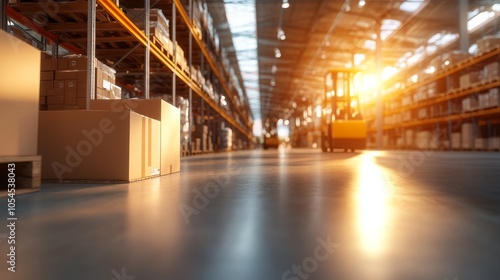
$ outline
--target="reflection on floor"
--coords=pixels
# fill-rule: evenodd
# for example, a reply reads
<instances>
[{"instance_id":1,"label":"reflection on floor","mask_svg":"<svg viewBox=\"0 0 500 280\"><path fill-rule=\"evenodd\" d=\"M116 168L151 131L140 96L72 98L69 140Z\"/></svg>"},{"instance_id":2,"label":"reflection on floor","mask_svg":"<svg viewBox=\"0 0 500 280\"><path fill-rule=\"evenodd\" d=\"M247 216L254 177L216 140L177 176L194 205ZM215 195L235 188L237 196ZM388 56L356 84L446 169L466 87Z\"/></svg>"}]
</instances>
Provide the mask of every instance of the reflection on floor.
<instances>
[{"instance_id":1,"label":"reflection on floor","mask_svg":"<svg viewBox=\"0 0 500 280\"><path fill-rule=\"evenodd\" d=\"M182 159L182 173L130 184L106 185L73 185L43 184L41 192L17 196L16 251L16 273L7 272L8 239L4 229L0 233L0 247L4 264L0 279L81 279L126 280L183 279L191 280L346 279L500 279L498 261L500 257L500 154L403 151L367 151L360 153L322 153L317 150L280 150L259 150L198 156ZM0 211L0 219L7 223L7 209ZM7 208L7 200L2 197L0 205Z\"/></svg>"}]
</instances>

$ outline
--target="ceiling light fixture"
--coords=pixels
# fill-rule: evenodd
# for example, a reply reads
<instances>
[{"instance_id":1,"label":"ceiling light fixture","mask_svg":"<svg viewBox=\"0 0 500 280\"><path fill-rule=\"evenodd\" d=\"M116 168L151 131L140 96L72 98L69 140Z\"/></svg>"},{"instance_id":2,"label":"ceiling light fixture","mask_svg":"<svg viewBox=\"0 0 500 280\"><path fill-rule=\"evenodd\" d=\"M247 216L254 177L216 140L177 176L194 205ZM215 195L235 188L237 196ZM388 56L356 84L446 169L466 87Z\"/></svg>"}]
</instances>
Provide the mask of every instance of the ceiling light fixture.
<instances>
[{"instance_id":1,"label":"ceiling light fixture","mask_svg":"<svg viewBox=\"0 0 500 280\"><path fill-rule=\"evenodd\" d=\"M276 83L274 79L272 79L270 84L271 84L272 87L276 86Z\"/></svg>"},{"instance_id":2,"label":"ceiling light fixture","mask_svg":"<svg viewBox=\"0 0 500 280\"><path fill-rule=\"evenodd\" d=\"M345 12L350 12L351 11L351 7L349 3L346 3L345 8Z\"/></svg>"},{"instance_id":3,"label":"ceiling light fixture","mask_svg":"<svg viewBox=\"0 0 500 280\"><path fill-rule=\"evenodd\" d=\"M281 40L285 40L286 38L286 36L284 30L280 27L278 27L277 36L278 39Z\"/></svg>"},{"instance_id":4,"label":"ceiling light fixture","mask_svg":"<svg viewBox=\"0 0 500 280\"><path fill-rule=\"evenodd\" d=\"M275 65L273 65L271 69L273 74L274 74L278 71L278 67Z\"/></svg>"},{"instance_id":5,"label":"ceiling light fixture","mask_svg":"<svg viewBox=\"0 0 500 280\"><path fill-rule=\"evenodd\" d=\"M363 8L366 4L366 1L364 0L359 0L358 5L359 8Z\"/></svg>"},{"instance_id":6,"label":"ceiling light fixture","mask_svg":"<svg viewBox=\"0 0 500 280\"><path fill-rule=\"evenodd\" d=\"M284 9L286 9L290 7L290 5L288 1L289 0L283 0L281 8L282 7Z\"/></svg>"},{"instance_id":7,"label":"ceiling light fixture","mask_svg":"<svg viewBox=\"0 0 500 280\"><path fill-rule=\"evenodd\" d=\"M281 53L279 49L280 48L275 48L274 52L275 50L275 56L276 58L280 58L281 57Z\"/></svg>"}]
</instances>

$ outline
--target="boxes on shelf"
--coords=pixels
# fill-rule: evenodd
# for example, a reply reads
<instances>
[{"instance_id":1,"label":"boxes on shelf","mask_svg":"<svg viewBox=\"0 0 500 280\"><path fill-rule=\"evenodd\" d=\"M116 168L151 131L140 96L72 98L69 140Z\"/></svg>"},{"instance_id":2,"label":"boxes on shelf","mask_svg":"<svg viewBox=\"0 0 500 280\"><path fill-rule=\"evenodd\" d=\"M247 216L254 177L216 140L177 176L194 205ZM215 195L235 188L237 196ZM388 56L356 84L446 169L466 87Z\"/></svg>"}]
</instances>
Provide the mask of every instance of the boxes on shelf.
<instances>
[{"instance_id":1,"label":"boxes on shelf","mask_svg":"<svg viewBox=\"0 0 500 280\"><path fill-rule=\"evenodd\" d=\"M475 84L481 81L481 72L470 72L461 76L460 77L459 83L460 89L466 89L471 87Z\"/></svg>"},{"instance_id":2,"label":"boxes on shelf","mask_svg":"<svg viewBox=\"0 0 500 280\"><path fill-rule=\"evenodd\" d=\"M418 116L417 114L418 119L425 119L429 117L428 108L419 108L417 112L418 112Z\"/></svg>"},{"instance_id":3,"label":"boxes on shelf","mask_svg":"<svg viewBox=\"0 0 500 280\"><path fill-rule=\"evenodd\" d=\"M161 9L150 9L150 34L156 36L161 42L161 38L169 38L169 21L164 15ZM127 17L141 30L145 30L145 10L140 8L134 9L128 9L126 13Z\"/></svg>"},{"instance_id":4,"label":"boxes on shelf","mask_svg":"<svg viewBox=\"0 0 500 280\"><path fill-rule=\"evenodd\" d=\"M430 83L427 87L427 97L429 98L433 98L437 97L441 94L445 93L446 91L446 85L443 80Z\"/></svg>"},{"instance_id":5,"label":"boxes on shelf","mask_svg":"<svg viewBox=\"0 0 500 280\"><path fill-rule=\"evenodd\" d=\"M488 107L489 108L491 108L500 107L500 88L492 88L489 90Z\"/></svg>"},{"instance_id":6,"label":"boxes on shelf","mask_svg":"<svg viewBox=\"0 0 500 280\"><path fill-rule=\"evenodd\" d=\"M484 67L483 75L485 80L487 81L496 80L500 78L500 62L494 62L489 64Z\"/></svg>"},{"instance_id":7,"label":"boxes on shelf","mask_svg":"<svg viewBox=\"0 0 500 280\"><path fill-rule=\"evenodd\" d=\"M404 137L405 147L408 148L413 148L414 146L414 130L410 129L406 129L405 132Z\"/></svg>"},{"instance_id":8,"label":"boxes on shelf","mask_svg":"<svg viewBox=\"0 0 500 280\"><path fill-rule=\"evenodd\" d=\"M488 148L490 151L495 150L497 151L500 150L500 137L492 137L488 138Z\"/></svg>"},{"instance_id":9,"label":"boxes on shelf","mask_svg":"<svg viewBox=\"0 0 500 280\"><path fill-rule=\"evenodd\" d=\"M463 149L474 149L474 145L476 136L478 133L478 126L474 124L470 123L464 123L461 128L461 132L462 146Z\"/></svg>"},{"instance_id":10,"label":"boxes on shelf","mask_svg":"<svg viewBox=\"0 0 500 280\"><path fill-rule=\"evenodd\" d=\"M401 101L402 106L407 106L413 104L413 101L412 96L403 96L402 99L402 103Z\"/></svg>"},{"instance_id":11,"label":"boxes on shelf","mask_svg":"<svg viewBox=\"0 0 500 280\"><path fill-rule=\"evenodd\" d=\"M40 111L38 151L43 157L42 168L42 179L53 180L87 180L110 181L131 181L159 175L160 171L160 122L130 111L119 113L108 111L80 110L67 110L63 111Z\"/></svg>"},{"instance_id":12,"label":"boxes on shelf","mask_svg":"<svg viewBox=\"0 0 500 280\"><path fill-rule=\"evenodd\" d=\"M461 149L461 133L459 132L455 132L451 134L451 148L454 149Z\"/></svg>"},{"instance_id":13,"label":"boxes on shelf","mask_svg":"<svg viewBox=\"0 0 500 280\"><path fill-rule=\"evenodd\" d=\"M493 35L491 36L485 36L478 40L477 42L478 48L478 52L479 54L484 53L490 51L490 50L500 46L500 36L498 35Z\"/></svg>"},{"instance_id":14,"label":"boxes on shelf","mask_svg":"<svg viewBox=\"0 0 500 280\"><path fill-rule=\"evenodd\" d=\"M52 106L48 107L49 110L66 109L86 109L86 102L78 101L78 98L85 99L88 91L87 85L88 65L87 67L88 59L83 56L70 56L56 59L50 58L42 58L41 63L42 69L46 69L56 65L55 70L41 70L41 76L47 79L52 76L53 80L42 80L40 84L40 96L47 96L47 104L52 105L63 105L61 106ZM96 99L121 99L121 88L115 85L115 70L96 59L95 61L96 73Z\"/></svg>"},{"instance_id":15,"label":"boxes on shelf","mask_svg":"<svg viewBox=\"0 0 500 280\"><path fill-rule=\"evenodd\" d=\"M476 95L472 95L468 97L467 97L462 100L462 112L469 112L476 111L478 108L478 98Z\"/></svg>"},{"instance_id":16,"label":"boxes on shelf","mask_svg":"<svg viewBox=\"0 0 500 280\"><path fill-rule=\"evenodd\" d=\"M417 148L420 149L428 149L430 148L429 143L430 143L431 135L430 131L421 131L416 134L416 138L415 143Z\"/></svg>"},{"instance_id":17,"label":"boxes on shelf","mask_svg":"<svg viewBox=\"0 0 500 280\"><path fill-rule=\"evenodd\" d=\"M482 109L489 108L489 99L490 95L488 91L487 93L479 94L478 97L478 109Z\"/></svg>"},{"instance_id":18,"label":"boxes on shelf","mask_svg":"<svg viewBox=\"0 0 500 280\"><path fill-rule=\"evenodd\" d=\"M474 144L474 149L477 150L487 150L488 148L488 143L487 138L476 138Z\"/></svg>"},{"instance_id":19,"label":"boxes on shelf","mask_svg":"<svg viewBox=\"0 0 500 280\"><path fill-rule=\"evenodd\" d=\"M445 69L449 67L453 66L462 61L470 57L471 55L467 52L458 50L455 50L445 53L441 56L441 69Z\"/></svg>"}]
</instances>

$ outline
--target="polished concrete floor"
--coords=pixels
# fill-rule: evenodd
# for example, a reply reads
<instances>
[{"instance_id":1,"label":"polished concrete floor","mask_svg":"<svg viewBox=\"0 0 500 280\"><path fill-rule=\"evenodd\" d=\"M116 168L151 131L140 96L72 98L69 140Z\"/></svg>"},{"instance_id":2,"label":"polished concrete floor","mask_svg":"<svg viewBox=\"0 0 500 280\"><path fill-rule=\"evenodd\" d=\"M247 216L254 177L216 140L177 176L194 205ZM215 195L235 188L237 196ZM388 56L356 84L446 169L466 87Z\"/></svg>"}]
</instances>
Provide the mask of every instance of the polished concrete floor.
<instances>
[{"instance_id":1,"label":"polished concrete floor","mask_svg":"<svg viewBox=\"0 0 500 280\"><path fill-rule=\"evenodd\" d=\"M317 150L280 150L225 153L183 158L181 173L129 184L107 185L43 185L42 192L17 196L16 259L16 273L8 272L6 226L0 230L0 247L2 263L0 279L95 280L248 280L309 280L476 279L500 279L500 153L433 152L399 151L324 154ZM0 223L7 223L7 211L0 210ZM0 206L6 208L6 198L1 198Z\"/></svg>"}]
</instances>

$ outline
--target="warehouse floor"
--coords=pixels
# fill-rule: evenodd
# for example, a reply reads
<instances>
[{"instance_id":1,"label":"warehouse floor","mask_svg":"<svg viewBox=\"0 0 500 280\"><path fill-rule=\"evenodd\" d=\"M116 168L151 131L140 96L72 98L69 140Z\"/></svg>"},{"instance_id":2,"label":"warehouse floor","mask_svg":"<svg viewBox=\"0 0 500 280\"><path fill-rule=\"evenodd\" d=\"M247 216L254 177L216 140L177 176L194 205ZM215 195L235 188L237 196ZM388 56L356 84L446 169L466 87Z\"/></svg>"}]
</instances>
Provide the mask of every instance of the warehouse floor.
<instances>
[{"instance_id":1,"label":"warehouse floor","mask_svg":"<svg viewBox=\"0 0 500 280\"><path fill-rule=\"evenodd\" d=\"M182 158L182 173L129 184L109 185L71 185L43 184L41 192L17 196L16 261L16 274L8 272L5 264L7 248L5 225L0 233L2 267L0 279L143 280L165 279L180 280L275 280L378 279L500 279L500 153L398 151L324 154L317 150L287 150L233 152ZM6 224L6 209L0 211L1 222ZM2 197L0 205L6 208L6 199Z\"/></svg>"}]
</instances>

